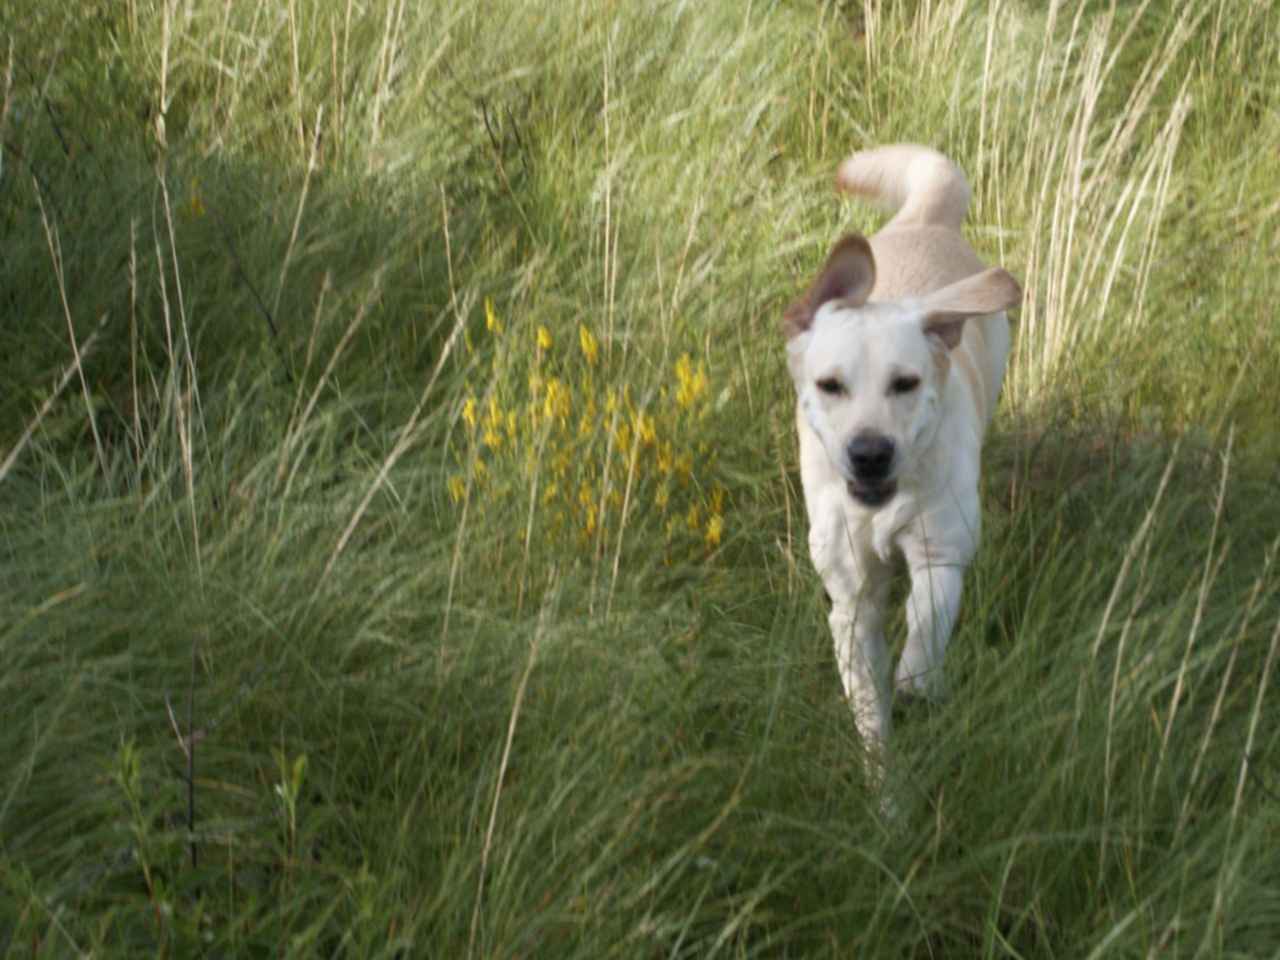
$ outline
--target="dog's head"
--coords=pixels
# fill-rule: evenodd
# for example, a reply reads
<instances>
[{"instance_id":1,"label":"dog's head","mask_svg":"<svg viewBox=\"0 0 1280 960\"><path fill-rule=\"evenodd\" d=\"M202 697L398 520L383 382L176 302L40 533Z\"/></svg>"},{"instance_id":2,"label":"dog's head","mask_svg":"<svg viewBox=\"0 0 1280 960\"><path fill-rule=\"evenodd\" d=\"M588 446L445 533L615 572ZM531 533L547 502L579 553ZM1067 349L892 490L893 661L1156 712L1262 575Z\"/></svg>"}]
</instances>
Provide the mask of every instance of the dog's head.
<instances>
[{"instance_id":1,"label":"dog's head","mask_svg":"<svg viewBox=\"0 0 1280 960\"><path fill-rule=\"evenodd\" d=\"M819 437L830 460L845 479L851 496L872 509L886 504L897 492L899 479L910 475L922 452L933 443L950 366L950 352L960 344L966 319L1015 306L1021 295L1016 281L1002 269L992 268L920 297L886 302L868 302L876 277L871 247L863 237L850 234L838 242L811 288L785 312L789 366L806 420Z\"/></svg>"}]
</instances>

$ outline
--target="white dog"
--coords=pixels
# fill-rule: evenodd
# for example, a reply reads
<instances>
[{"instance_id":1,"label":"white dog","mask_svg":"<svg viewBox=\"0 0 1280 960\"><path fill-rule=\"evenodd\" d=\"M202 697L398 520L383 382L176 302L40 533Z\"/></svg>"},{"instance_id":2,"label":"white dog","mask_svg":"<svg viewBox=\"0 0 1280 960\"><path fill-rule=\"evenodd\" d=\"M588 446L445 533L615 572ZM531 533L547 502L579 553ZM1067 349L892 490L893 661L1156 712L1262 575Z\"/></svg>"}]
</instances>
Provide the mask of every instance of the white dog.
<instances>
[{"instance_id":1,"label":"white dog","mask_svg":"<svg viewBox=\"0 0 1280 960\"><path fill-rule=\"evenodd\" d=\"M1004 269L985 269L958 230L968 207L969 189L961 170L932 149L902 144L856 153L840 166L837 185L897 213L882 230L868 239L850 234L836 244L816 281L784 315L789 367L796 386L801 475L810 524L809 551L833 603L829 618L839 671L859 731L872 755L878 755L890 731L892 689L933 697L943 694L942 658L959 609L963 574L977 547L980 523L978 485L981 439L997 402L1010 342L1006 310L1020 302L1020 287ZM912 580L906 613L909 635L891 687L891 659L882 632L894 551L902 553Z\"/></svg>"}]
</instances>

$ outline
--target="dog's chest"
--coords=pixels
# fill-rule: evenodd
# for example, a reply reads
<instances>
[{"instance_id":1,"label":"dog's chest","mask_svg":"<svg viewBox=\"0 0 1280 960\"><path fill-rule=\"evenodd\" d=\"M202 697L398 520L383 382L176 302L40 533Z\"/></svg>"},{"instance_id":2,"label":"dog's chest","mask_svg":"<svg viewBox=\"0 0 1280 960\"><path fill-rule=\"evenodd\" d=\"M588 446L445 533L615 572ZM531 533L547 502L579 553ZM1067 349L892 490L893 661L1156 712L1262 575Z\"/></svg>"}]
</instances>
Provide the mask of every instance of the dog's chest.
<instances>
[{"instance_id":1,"label":"dog's chest","mask_svg":"<svg viewBox=\"0 0 1280 960\"><path fill-rule=\"evenodd\" d=\"M809 543L812 560L820 570L838 570L851 565L858 569L891 563L896 547L896 540L915 513L914 497L901 491L890 504L873 511L857 503L849 494L842 479L812 489L806 484L806 506L809 518Z\"/></svg>"}]
</instances>

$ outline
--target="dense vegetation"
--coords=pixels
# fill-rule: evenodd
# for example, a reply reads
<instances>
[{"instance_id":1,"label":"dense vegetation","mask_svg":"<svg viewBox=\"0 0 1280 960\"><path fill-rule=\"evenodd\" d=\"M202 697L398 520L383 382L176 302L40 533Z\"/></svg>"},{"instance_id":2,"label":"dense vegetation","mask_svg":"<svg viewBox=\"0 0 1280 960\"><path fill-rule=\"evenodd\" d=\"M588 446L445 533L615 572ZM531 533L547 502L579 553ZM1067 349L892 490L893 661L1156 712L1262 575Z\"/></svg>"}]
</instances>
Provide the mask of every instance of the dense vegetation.
<instances>
[{"instance_id":1,"label":"dense vegetation","mask_svg":"<svg viewBox=\"0 0 1280 960\"><path fill-rule=\"evenodd\" d=\"M0 945L11 955L629 957L1262 957L1280 945L1280 724L1276 698L1280 420L1280 22L1269 0L778 2L493 3L150 0L74 4L5 0L0 23ZM879 215L834 195L835 164L855 148L898 139L938 145L970 174L972 243L1024 282L1011 370L985 459L986 535L950 655L951 701L900 717L890 775L903 809L882 818L832 663L820 585L809 566L778 317L844 229L874 230Z\"/></svg>"}]
</instances>

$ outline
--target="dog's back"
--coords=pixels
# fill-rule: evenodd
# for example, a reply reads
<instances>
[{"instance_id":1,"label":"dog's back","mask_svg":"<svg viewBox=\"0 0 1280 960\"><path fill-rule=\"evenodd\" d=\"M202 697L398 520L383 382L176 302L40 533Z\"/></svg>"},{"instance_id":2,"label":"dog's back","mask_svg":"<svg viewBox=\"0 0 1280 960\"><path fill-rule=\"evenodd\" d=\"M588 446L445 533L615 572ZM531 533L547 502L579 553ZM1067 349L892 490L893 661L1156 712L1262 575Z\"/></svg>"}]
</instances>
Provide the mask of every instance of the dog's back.
<instances>
[{"instance_id":1,"label":"dog's back","mask_svg":"<svg viewBox=\"0 0 1280 960\"><path fill-rule=\"evenodd\" d=\"M837 186L894 215L879 232L868 238L877 264L876 281L869 299L876 301L921 296L982 271L985 266L959 232L970 200L970 189L962 171L946 156L930 148L913 144L895 144L853 154L841 164L837 174ZM967 323L962 343L951 355L958 371L968 383L982 422L986 424L995 410L1010 343L1008 322L1002 313Z\"/></svg>"}]
</instances>

